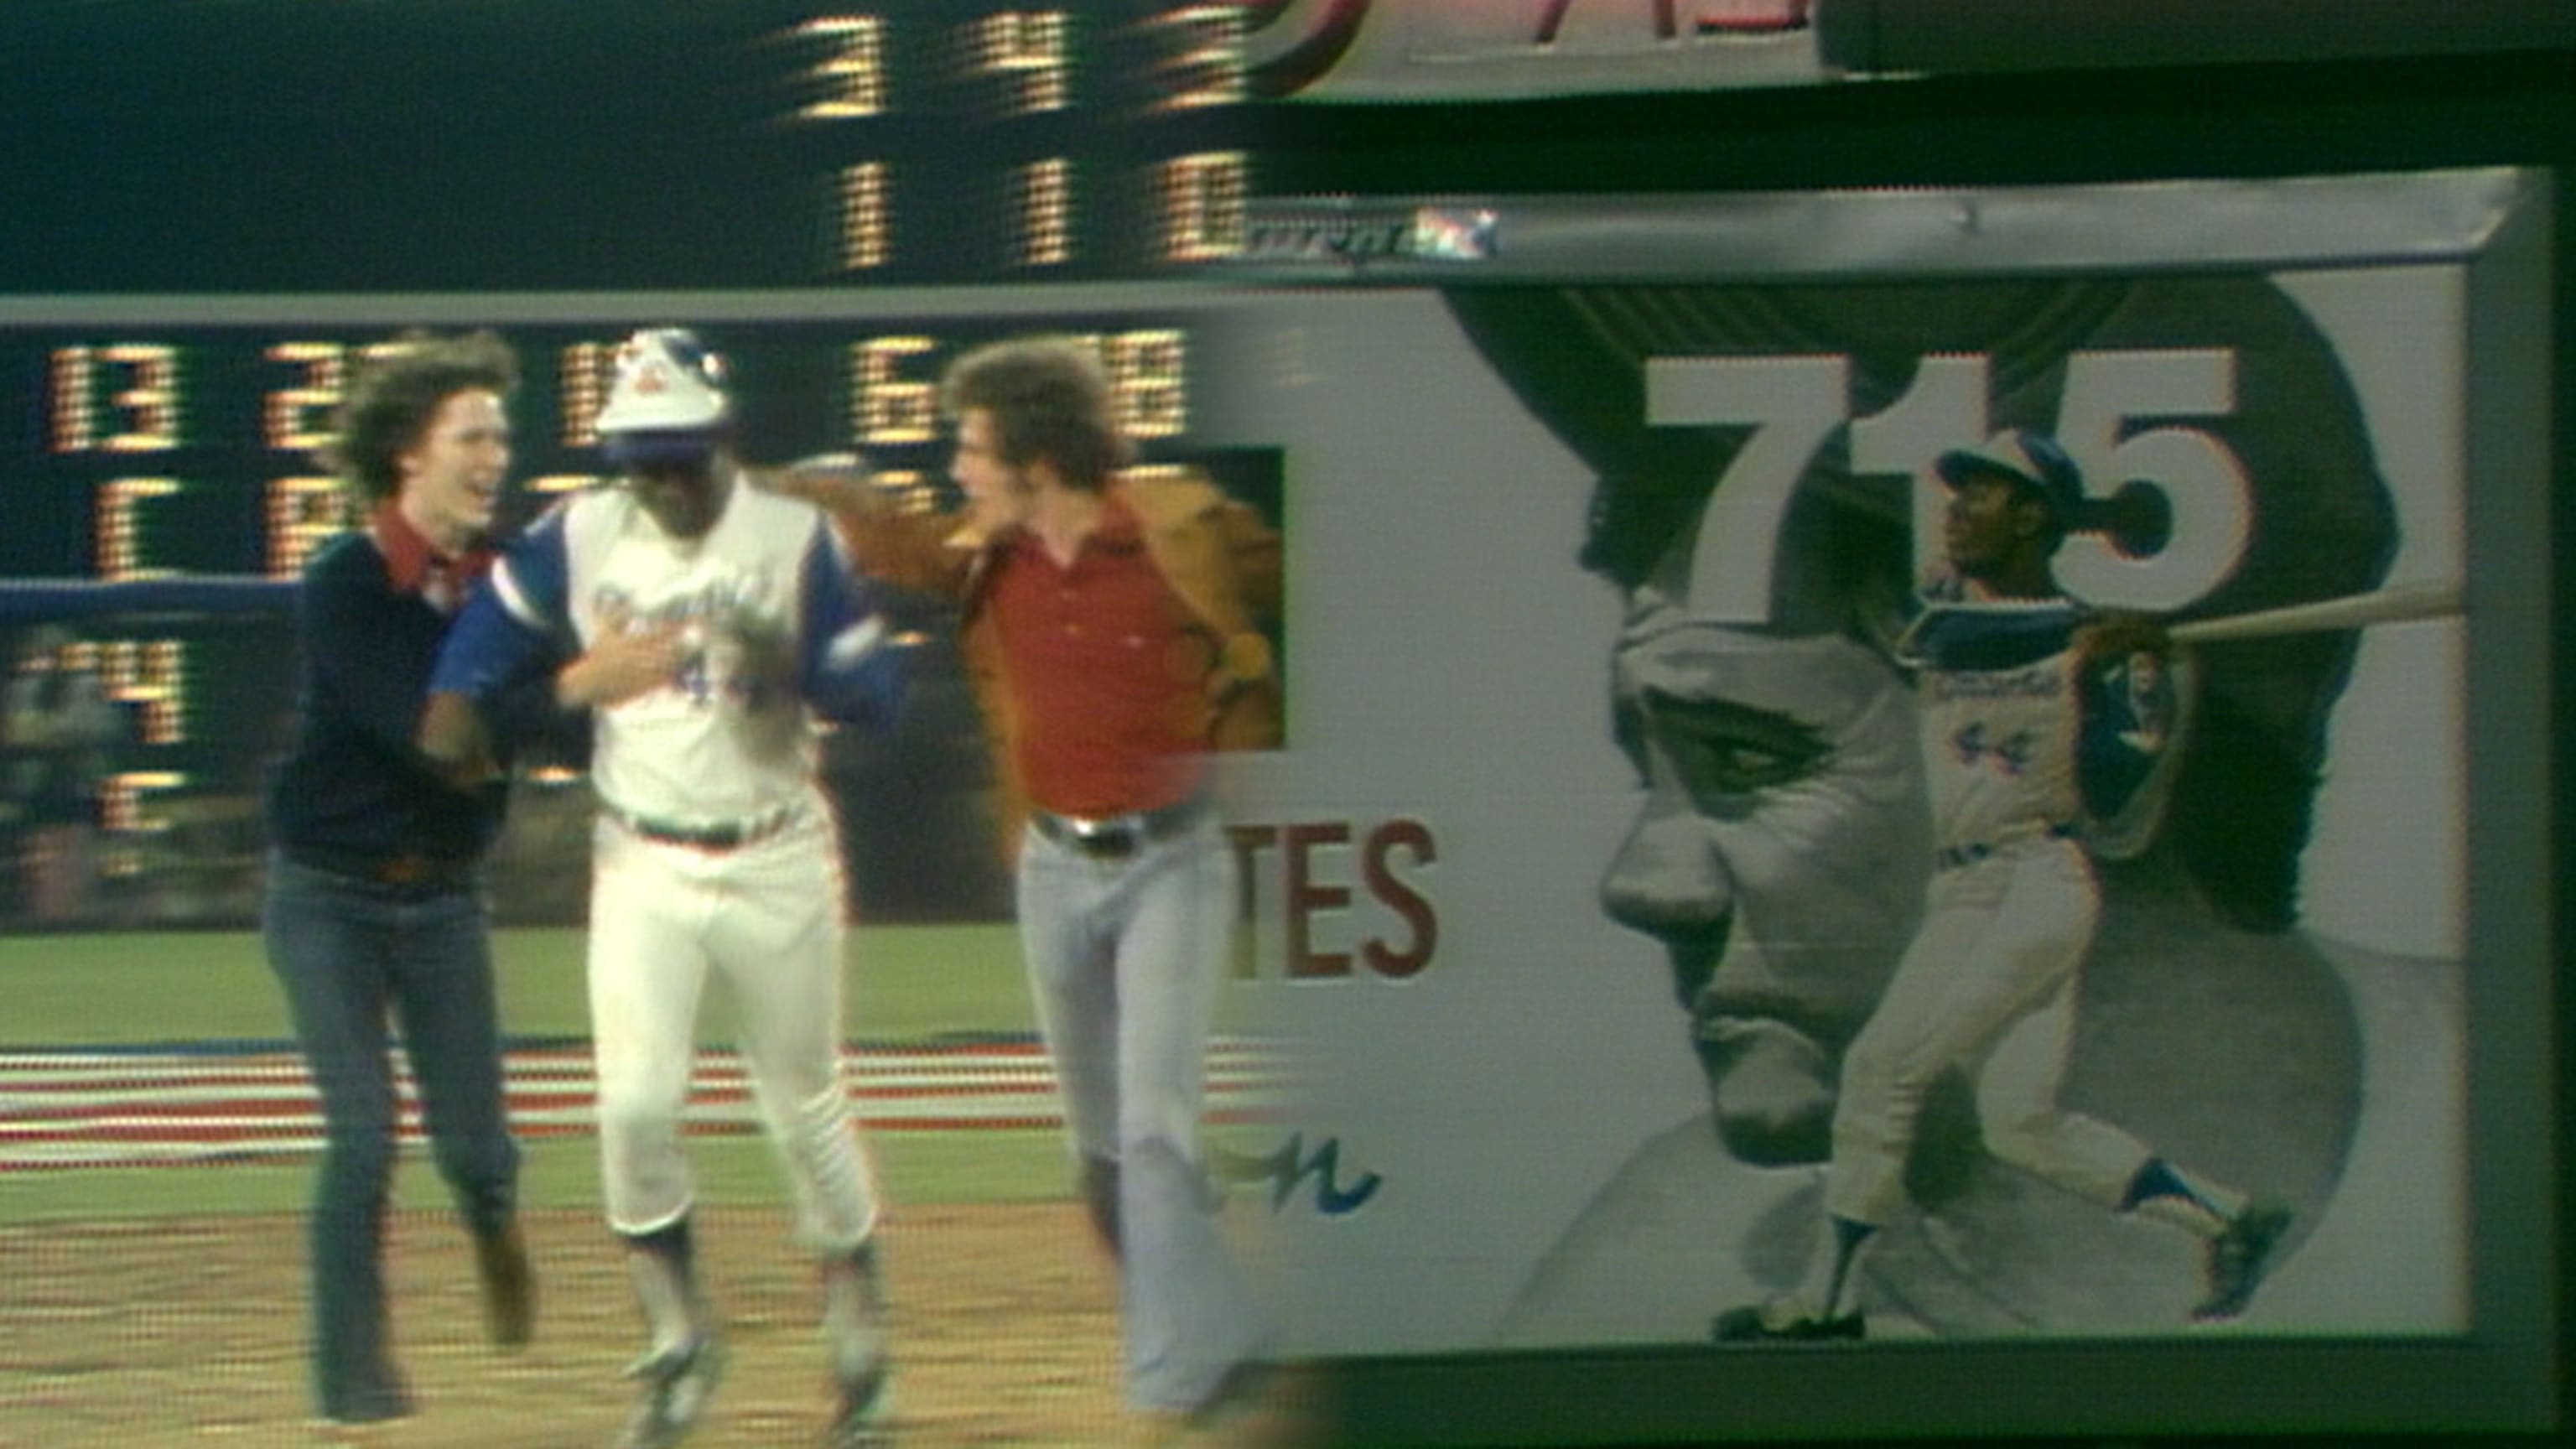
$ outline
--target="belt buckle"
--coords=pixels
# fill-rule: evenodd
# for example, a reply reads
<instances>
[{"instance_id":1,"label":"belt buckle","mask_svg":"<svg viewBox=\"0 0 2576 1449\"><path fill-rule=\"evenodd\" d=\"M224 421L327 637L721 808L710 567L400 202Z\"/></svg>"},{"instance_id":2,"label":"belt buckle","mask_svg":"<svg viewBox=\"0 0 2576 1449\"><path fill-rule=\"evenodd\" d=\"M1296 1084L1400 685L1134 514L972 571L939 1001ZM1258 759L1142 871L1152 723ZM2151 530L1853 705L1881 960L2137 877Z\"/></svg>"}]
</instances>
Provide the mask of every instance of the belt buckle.
<instances>
[{"instance_id":1,"label":"belt buckle","mask_svg":"<svg viewBox=\"0 0 2576 1449\"><path fill-rule=\"evenodd\" d=\"M1075 847L1084 854L1103 859L1122 859L1133 855L1141 843L1142 831L1136 816L1123 816L1106 820L1094 821L1071 817L1063 817Z\"/></svg>"}]
</instances>

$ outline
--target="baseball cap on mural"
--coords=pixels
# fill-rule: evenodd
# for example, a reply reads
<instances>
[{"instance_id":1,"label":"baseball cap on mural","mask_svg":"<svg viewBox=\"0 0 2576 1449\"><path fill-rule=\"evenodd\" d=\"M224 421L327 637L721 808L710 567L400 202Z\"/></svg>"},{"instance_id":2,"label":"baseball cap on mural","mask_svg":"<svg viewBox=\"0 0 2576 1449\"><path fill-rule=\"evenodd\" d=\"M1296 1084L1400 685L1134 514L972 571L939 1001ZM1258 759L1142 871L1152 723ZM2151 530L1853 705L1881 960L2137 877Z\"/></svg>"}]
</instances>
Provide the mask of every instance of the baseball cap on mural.
<instances>
[{"instance_id":1,"label":"baseball cap on mural","mask_svg":"<svg viewBox=\"0 0 2576 1449\"><path fill-rule=\"evenodd\" d=\"M1934 471L1944 484L1956 488L1966 478L1982 474L2006 477L2034 490L2063 526L2073 522L2085 497L2080 470L2062 448L2046 435L2027 429L2004 429L1977 447L1946 451L1935 460Z\"/></svg>"},{"instance_id":2,"label":"baseball cap on mural","mask_svg":"<svg viewBox=\"0 0 2576 1449\"><path fill-rule=\"evenodd\" d=\"M687 330L669 328L637 330L617 351L610 391L594 422L604 454L614 463L624 467L657 461L688 462L703 458L721 442L730 417L723 361Z\"/></svg>"}]
</instances>

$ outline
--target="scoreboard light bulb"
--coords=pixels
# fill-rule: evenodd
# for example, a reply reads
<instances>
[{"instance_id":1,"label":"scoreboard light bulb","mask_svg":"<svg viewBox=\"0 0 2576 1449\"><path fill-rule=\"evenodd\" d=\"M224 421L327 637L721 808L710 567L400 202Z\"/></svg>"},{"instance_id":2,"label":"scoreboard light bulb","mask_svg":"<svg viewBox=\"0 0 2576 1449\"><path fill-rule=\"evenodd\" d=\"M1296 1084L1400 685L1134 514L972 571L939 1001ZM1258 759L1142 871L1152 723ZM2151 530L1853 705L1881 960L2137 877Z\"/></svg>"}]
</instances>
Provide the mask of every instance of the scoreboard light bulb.
<instances>
[{"instance_id":1,"label":"scoreboard light bulb","mask_svg":"<svg viewBox=\"0 0 2576 1449\"><path fill-rule=\"evenodd\" d=\"M972 71L1009 78L1014 96L1005 114L1019 115L1064 110L1070 104L1070 67L1067 48L1068 19L1062 11L1004 12L986 16L975 28Z\"/></svg>"},{"instance_id":2,"label":"scoreboard light bulb","mask_svg":"<svg viewBox=\"0 0 2576 1449\"><path fill-rule=\"evenodd\" d=\"M316 341L286 341L269 347L266 358L302 369L304 382L268 393L262 415L264 440L270 449L308 452L328 441L331 435L331 414L344 397L346 378L346 349L335 343Z\"/></svg>"},{"instance_id":3,"label":"scoreboard light bulb","mask_svg":"<svg viewBox=\"0 0 2576 1449\"><path fill-rule=\"evenodd\" d=\"M875 337L858 343L850 350L854 375L852 393L854 433L863 442L877 445L933 442L940 435L936 381L903 375L905 362L937 351L937 339L916 334Z\"/></svg>"},{"instance_id":4,"label":"scoreboard light bulb","mask_svg":"<svg viewBox=\"0 0 2576 1449\"><path fill-rule=\"evenodd\" d=\"M53 394L49 411L54 430L53 450L58 453L100 452L123 453L166 451L180 447L185 400L177 348L163 344L120 343L94 347L72 346L54 350L48 377ZM109 412L121 415L121 431L103 431Z\"/></svg>"},{"instance_id":5,"label":"scoreboard light bulb","mask_svg":"<svg viewBox=\"0 0 2576 1449\"><path fill-rule=\"evenodd\" d=\"M884 51L884 21L868 14L815 17L798 25L792 33L796 38L821 41L829 53L804 73L804 79L822 93L795 112L799 120L830 121L877 116L888 106L888 87Z\"/></svg>"},{"instance_id":6,"label":"scoreboard light bulb","mask_svg":"<svg viewBox=\"0 0 2576 1449\"><path fill-rule=\"evenodd\" d=\"M96 494L96 574L101 580L113 582L169 576L171 570L146 566L143 560L141 506L149 500L175 496L183 490L180 481L168 478L121 478L102 485Z\"/></svg>"},{"instance_id":7,"label":"scoreboard light bulb","mask_svg":"<svg viewBox=\"0 0 2576 1449\"><path fill-rule=\"evenodd\" d=\"M1018 261L1025 266L1060 265L1072 259L1073 163L1061 157L1031 163L1016 175L1020 218Z\"/></svg>"},{"instance_id":8,"label":"scoreboard light bulb","mask_svg":"<svg viewBox=\"0 0 2576 1449\"><path fill-rule=\"evenodd\" d=\"M840 174L839 263L843 270L857 271L883 267L893 259L889 171L884 162L868 162L844 168Z\"/></svg>"},{"instance_id":9,"label":"scoreboard light bulb","mask_svg":"<svg viewBox=\"0 0 2576 1449\"><path fill-rule=\"evenodd\" d=\"M1170 94L1155 104L1158 111L1176 111L1243 103L1248 97L1247 41L1250 19L1242 4L1201 4L1181 6L1151 21L1175 52L1155 65L1158 78L1169 78Z\"/></svg>"},{"instance_id":10,"label":"scoreboard light bulb","mask_svg":"<svg viewBox=\"0 0 2576 1449\"><path fill-rule=\"evenodd\" d=\"M1176 262L1217 261L1239 256L1245 247L1250 158L1243 152L1218 152L1171 158L1158 168L1156 189L1164 259Z\"/></svg>"},{"instance_id":11,"label":"scoreboard light bulb","mask_svg":"<svg viewBox=\"0 0 2576 1449\"><path fill-rule=\"evenodd\" d=\"M145 807L146 796L182 789L190 782L186 772L158 770L119 771L101 781L100 798L101 825L108 831L120 834L157 833L169 827L170 821Z\"/></svg>"},{"instance_id":12,"label":"scoreboard light bulb","mask_svg":"<svg viewBox=\"0 0 2576 1449\"><path fill-rule=\"evenodd\" d=\"M273 579L292 579L298 577L306 560L322 542L349 525L351 511L349 497L336 478L325 476L302 476L276 479L268 485L266 496L266 574Z\"/></svg>"}]
</instances>

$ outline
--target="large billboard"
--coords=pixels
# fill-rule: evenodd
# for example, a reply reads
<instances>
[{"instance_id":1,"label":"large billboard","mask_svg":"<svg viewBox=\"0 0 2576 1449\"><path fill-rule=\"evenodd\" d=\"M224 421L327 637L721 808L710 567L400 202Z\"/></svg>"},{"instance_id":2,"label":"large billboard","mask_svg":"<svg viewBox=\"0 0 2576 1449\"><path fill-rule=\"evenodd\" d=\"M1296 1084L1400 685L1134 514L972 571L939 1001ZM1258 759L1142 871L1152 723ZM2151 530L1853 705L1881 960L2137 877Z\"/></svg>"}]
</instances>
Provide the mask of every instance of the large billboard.
<instances>
[{"instance_id":1,"label":"large billboard","mask_svg":"<svg viewBox=\"0 0 2576 1449\"><path fill-rule=\"evenodd\" d=\"M2482 171L2305 181L1722 197L1354 199L1256 216L1257 290L1239 304L1236 408L1208 425L1285 451L1294 747L1241 773L1260 972L1278 979L1313 1066L1300 1124L1313 1157L1286 1226L1294 1320L1308 1349L1355 1360L1353 1424L1461 1443L1526 1434L1980 1429L2518 1422L2545 1396L2546 1308L2547 884L2540 831L2545 697L2545 177ZM2053 440L2071 471L2044 589L1939 603L1979 626L2048 606L2159 630L2106 681L1966 670L1913 635L1927 580L1983 580L1937 460L2003 429ZM1784 1357L1716 1340L1728 1311L1796 1301L1853 1223L1870 1230L1827 1352ZM2027 1345L2190 1344L2241 1397L2176 1405L2145 1371L2111 1373L2070 1404ZM1979 807L2115 735L2145 763L2135 793L2019 812ZM1988 1390L1899 1414L1879 1392L1913 1377L1883 1361L1927 1343L1980 1364ZM1983 861L2044 852L2049 886L1974 889ZM1673 1393L1587 1398L1601 1349ZM2374 1374L2250 1373L2283 1355L2360 1353Z\"/></svg>"}]
</instances>

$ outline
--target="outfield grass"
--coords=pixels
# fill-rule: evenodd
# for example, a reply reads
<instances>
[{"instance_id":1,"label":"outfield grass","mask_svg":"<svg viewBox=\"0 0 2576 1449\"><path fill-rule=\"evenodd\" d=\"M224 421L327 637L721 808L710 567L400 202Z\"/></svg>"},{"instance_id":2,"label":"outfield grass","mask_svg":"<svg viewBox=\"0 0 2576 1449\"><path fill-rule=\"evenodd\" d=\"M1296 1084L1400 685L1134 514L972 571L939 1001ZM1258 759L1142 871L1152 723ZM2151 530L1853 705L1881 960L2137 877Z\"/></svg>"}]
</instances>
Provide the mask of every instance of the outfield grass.
<instances>
[{"instance_id":1,"label":"outfield grass","mask_svg":"<svg viewBox=\"0 0 2576 1449\"><path fill-rule=\"evenodd\" d=\"M44 935L0 940L0 1047L90 1047L226 1041L284 1042L290 1036L285 1009L254 933ZM1011 926L863 927L852 936L845 1031L868 1042L913 1043L1034 1031ZM274 1211L301 1206L309 1195L312 1163L291 1160L220 1165L44 1170L0 1174L0 1221ZM869 1138L887 1195L895 1202L969 1202L1058 1197L1067 1188L1062 1145L1055 1131L981 1130L873 1132ZM587 1032L579 930L511 930L496 937L504 1029L517 1037L579 1037ZM776 1203L783 1192L765 1141L747 1136L691 1139L703 1199L712 1203ZM599 1201L595 1146L586 1137L528 1143L523 1194L531 1206L591 1206ZM413 1151L397 1176L398 1204L433 1209L446 1199L424 1153ZM730 1009L719 988L709 993L699 1035L709 1045L731 1040Z\"/></svg>"},{"instance_id":2,"label":"outfield grass","mask_svg":"<svg viewBox=\"0 0 2576 1449\"><path fill-rule=\"evenodd\" d=\"M0 939L0 1047L73 1046L286 1039L290 1033L283 1001L255 933L180 932L143 934L71 934ZM850 943L845 1031L855 1038L903 1042L1035 1030L1010 925L860 927ZM514 1036L581 1036L587 1033L580 929L512 929L496 933L495 949L504 1029ZM700 1039L720 1043L731 1038L729 1004L721 987L709 990Z\"/></svg>"}]
</instances>

